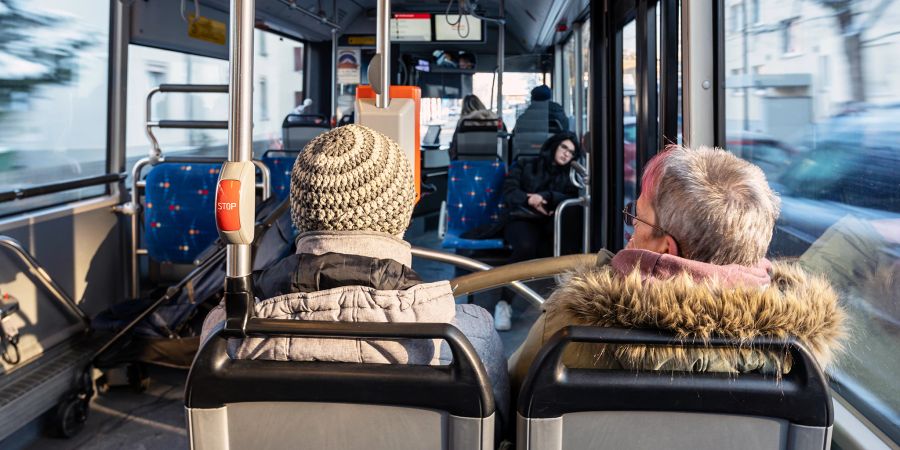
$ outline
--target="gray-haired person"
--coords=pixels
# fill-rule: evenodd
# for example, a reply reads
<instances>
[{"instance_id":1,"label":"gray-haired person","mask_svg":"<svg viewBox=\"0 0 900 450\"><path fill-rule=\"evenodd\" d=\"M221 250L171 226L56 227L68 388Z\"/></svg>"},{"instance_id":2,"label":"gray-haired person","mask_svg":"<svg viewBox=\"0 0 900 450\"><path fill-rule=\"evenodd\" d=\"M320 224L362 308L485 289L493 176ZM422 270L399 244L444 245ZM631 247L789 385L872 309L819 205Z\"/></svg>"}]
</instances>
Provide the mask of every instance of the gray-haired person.
<instances>
[{"instance_id":1,"label":"gray-haired person","mask_svg":"<svg viewBox=\"0 0 900 450\"><path fill-rule=\"evenodd\" d=\"M643 189L635 205L630 203L623 212L627 224L635 228L627 247L614 256L608 266L596 267L572 275L548 299L543 312L523 344L511 358L510 367L514 389L523 380L540 347L554 334L567 325L662 329L683 337L706 338L715 335L744 340L762 336L795 336L810 349L821 365L827 366L840 348L845 334L845 314L831 285L823 278L807 274L798 264L772 263L765 258L781 204L759 168L721 149L672 147L649 161L642 179ZM774 354L747 349L678 349L619 346L613 350L596 344L572 344L563 359L567 366L636 370L678 370L738 373L757 371L777 374L789 370L789 362Z\"/></svg>"}]
</instances>

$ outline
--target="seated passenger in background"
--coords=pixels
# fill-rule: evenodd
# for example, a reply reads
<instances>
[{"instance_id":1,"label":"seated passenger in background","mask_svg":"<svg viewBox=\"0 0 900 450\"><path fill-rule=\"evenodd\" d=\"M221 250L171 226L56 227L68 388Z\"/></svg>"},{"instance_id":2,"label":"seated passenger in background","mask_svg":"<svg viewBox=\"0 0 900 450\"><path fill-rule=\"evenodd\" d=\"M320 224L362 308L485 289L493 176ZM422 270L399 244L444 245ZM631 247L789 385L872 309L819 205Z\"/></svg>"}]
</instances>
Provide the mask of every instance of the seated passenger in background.
<instances>
[{"instance_id":1,"label":"seated passenger in background","mask_svg":"<svg viewBox=\"0 0 900 450\"><path fill-rule=\"evenodd\" d=\"M722 150L702 147L696 150L673 147L651 160L646 168L636 210L631 203L624 212L626 222L634 225L634 233L626 248L613 257L610 264L571 275L551 296L522 346L511 356L510 367L514 386L520 386L539 349L554 334L567 325L661 329L682 337L705 338L716 335L748 341L758 336L797 337L812 353L823 367L831 363L843 340L845 315L830 284L823 278L808 274L796 264L772 263L765 259L780 205L759 168ZM568 346L563 360L568 366L639 370L666 370L738 373L756 371L779 374L790 369L785 357L749 349L682 349L658 347L612 347L595 344L575 344Z\"/></svg>"},{"instance_id":2,"label":"seated passenger in background","mask_svg":"<svg viewBox=\"0 0 900 450\"><path fill-rule=\"evenodd\" d=\"M571 162L581 157L581 148L574 133L563 132L550 137L543 145L539 156L534 158L520 159L511 167L502 185L502 193L507 215L504 236L513 249L509 263L524 261L552 255L553 220L552 215L559 204L564 200L578 196L578 188L572 183L569 172Z\"/></svg>"},{"instance_id":3,"label":"seated passenger in background","mask_svg":"<svg viewBox=\"0 0 900 450\"><path fill-rule=\"evenodd\" d=\"M552 91L547 85L540 85L532 89L531 94L531 102L525 110L517 119L517 127L521 124L533 124L534 122L545 121L549 122L554 119L560 127L559 131L569 131L569 122L562 105L551 100L552 96Z\"/></svg>"},{"instance_id":4,"label":"seated passenger in background","mask_svg":"<svg viewBox=\"0 0 900 450\"><path fill-rule=\"evenodd\" d=\"M457 135L463 120L483 120L487 123L497 121L497 116L492 111L486 108L479 98L475 95L470 94L463 97L461 115L454 132L452 138L448 152L451 161L457 160ZM505 124L503 128L505 131Z\"/></svg>"},{"instance_id":5,"label":"seated passenger in background","mask_svg":"<svg viewBox=\"0 0 900 450\"><path fill-rule=\"evenodd\" d=\"M322 134L312 140L299 155L291 174L291 218L298 232L296 253L252 275L256 297L255 316L263 318L351 322L432 323L450 323L460 329L472 344L483 362L493 386L500 423L508 418L509 389L506 363L500 339L493 329L491 316L479 306L466 304L456 305L449 281L425 283L411 267L411 246L402 238L410 222L416 194L409 162L397 144L381 133L360 125L347 125ZM448 364L451 359L449 348L439 340L382 340L255 337L230 341L229 351L231 358L278 360L418 364ZM225 320L224 305L219 304L205 319L201 342Z\"/></svg>"},{"instance_id":6,"label":"seated passenger in background","mask_svg":"<svg viewBox=\"0 0 900 450\"><path fill-rule=\"evenodd\" d=\"M560 202L578 196L578 189L572 182L569 175L570 163L581 157L581 149L574 133L563 132L550 137L543 145L539 156L534 158L520 159L512 166L502 185L502 192L506 215L504 229L504 239L513 248L509 263L519 262L552 255L552 247L554 232L554 223L552 215ZM504 300L499 301L494 308L495 328L501 331L511 329L511 310L509 305L512 295L509 290L504 289Z\"/></svg>"}]
</instances>

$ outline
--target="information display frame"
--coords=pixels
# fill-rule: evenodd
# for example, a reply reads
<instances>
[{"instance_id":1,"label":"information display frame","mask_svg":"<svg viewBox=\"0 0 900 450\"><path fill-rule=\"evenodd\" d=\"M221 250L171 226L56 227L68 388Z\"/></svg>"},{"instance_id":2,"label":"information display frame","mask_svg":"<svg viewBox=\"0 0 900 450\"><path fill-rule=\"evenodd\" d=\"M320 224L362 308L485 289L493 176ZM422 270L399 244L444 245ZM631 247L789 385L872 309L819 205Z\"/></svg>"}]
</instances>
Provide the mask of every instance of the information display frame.
<instances>
[{"instance_id":1,"label":"information display frame","mask_svg":"<svg viewBox=\"0 0 900 450\"><path fill-rule=\"evenodd\" d=\"M433 42L450 43L484 43L486 39L485 21L470 15L464 14L462 15L437 13L439 14L432 14L433 27ZM468 34L463 37L455 28L457 23L466 25L468 29Z\"/></svg>"},{"instance_id":2,"label":"information display frame","mask_svg":"<svg viewBox=\"0 0 900 450\"><path fill-rule=\"evenodd\" d=\"M430 13L412 12L398 12L393 14L390 20L390 37L392 42L432 42L434 39L434 30L433 15ZM422 29L422 26L427 26L427 30Z\"/></svg>"}]
</instances>

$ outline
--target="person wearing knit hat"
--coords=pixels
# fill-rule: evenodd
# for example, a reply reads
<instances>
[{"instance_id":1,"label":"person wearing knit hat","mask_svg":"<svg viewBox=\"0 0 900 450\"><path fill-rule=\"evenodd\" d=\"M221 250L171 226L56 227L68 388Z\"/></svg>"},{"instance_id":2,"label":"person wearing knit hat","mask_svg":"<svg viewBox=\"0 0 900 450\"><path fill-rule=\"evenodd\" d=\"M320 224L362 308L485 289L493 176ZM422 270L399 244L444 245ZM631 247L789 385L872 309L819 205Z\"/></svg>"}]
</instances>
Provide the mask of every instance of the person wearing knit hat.
<instances>
[{"instance_id":1,"label":"person wearing knit hat","mask_svg":"<svg viewBox=\"0 0 900 450\"><path fill-rule=\"evenodd\" d=\"M267 268L253 273L256 317L304 320L407 323L411 322L450 323L465 334L481 358L491 381L498 413L497 433L502 433L509 416L509 386L506 361L500 339L493 327L493 319L482 307L468 304L457 305L448 281L425 283L412 268L411 246L401 238L409 226L415 199L414 179L410 162L396 142L379 132L360 125L346 125L317 136L301 151L292 169L290 194L291 218L298 232L295 252ZM448 364L452 358L448 345L440 341L248 337L229 346L230 357L237 359L419 364ZM219 304L206 318L201 336L202 343L225 320L224 305Z\"/></svg>"},{"instance_id":2,"label":"person wearing knit hat","mask_svg":"<svg viewBox=\"0 0 900 450\"><path fill-rule=\"evenodd\" d=\"M409 224L416 195L413 174L407 157L393 140L376 131L362 125L347 125L315 137L299 155L291 173L291 206L293 222L298 232L321 230L382 232L401 237Z\"/></svg>"}]
</instances>

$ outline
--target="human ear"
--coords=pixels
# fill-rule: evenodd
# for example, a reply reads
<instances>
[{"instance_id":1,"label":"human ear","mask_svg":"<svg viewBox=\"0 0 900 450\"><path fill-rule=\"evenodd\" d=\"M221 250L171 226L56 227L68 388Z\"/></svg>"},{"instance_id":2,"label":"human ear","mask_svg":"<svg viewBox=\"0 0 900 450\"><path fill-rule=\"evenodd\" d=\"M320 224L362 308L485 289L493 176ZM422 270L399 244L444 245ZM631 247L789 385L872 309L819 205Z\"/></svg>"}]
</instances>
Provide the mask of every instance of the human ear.
<instances>
[{"instance_id":1,"label":"human ear","mask_svg":"<svg viewBox=\"0 0 900 450\"><path fill-rule=\"evenodd\" d=\"M679 248L675 240L670 235L666 234L665 236L666 248L665 252L674 256L680 256Z\"/></svg>"}]
</instances>

